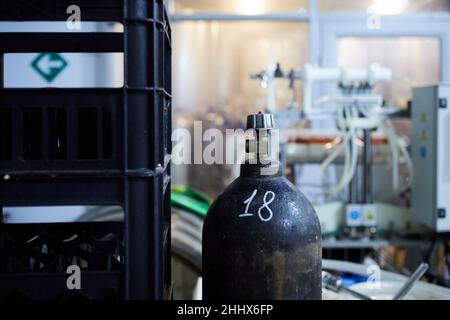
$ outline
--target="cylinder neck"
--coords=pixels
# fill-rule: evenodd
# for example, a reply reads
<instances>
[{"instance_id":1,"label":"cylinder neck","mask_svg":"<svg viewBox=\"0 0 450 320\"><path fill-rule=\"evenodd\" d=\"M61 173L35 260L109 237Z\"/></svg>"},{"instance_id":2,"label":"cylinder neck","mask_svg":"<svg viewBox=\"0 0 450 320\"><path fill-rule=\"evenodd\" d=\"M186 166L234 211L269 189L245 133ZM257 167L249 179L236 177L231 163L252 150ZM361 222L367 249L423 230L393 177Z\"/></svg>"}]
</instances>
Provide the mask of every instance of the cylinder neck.
<instances>
[{"instance_id":1,"label":"cylinder neck","mask_svg":"<svg viewBox=\"0 0 450 320\"><path fill-rule=\"evenodd\" d=\"M276 145L279 141L274 141L273 130L275 129L274 125L273 116L270 114L263 114L260 112L257 114L249 115L247 119L247 126L246 153L245 163L241 165L241 176L246 177L266 177L281 176L281 167L277 155L278 149Z\"/></svg>"},{"instance_id":2,"label":"cylinder neck","mask_svg":"<svg viewBox=\"0 0 450 320\"><path fill-rule=\"evenodd\" d=\"M269 178L278 177L282 176L282 171L281 166L279 162L274 162L268 165L257 164L253 164L245 163L241 165L240 170L240 176L247 178Z\"/></svg>"}]
</instances>

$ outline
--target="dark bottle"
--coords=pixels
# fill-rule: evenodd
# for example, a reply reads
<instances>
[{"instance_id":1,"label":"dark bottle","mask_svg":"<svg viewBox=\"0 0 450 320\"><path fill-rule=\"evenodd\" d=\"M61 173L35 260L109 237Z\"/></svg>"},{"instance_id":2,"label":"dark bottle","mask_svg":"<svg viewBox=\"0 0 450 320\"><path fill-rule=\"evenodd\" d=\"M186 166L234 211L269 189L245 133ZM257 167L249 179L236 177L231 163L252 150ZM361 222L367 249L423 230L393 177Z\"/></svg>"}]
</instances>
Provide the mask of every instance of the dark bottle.
<instances>
[{"instance_id":1,"label":"dark bottle","mask_svg":"<svg viewBox=\"0 0 450 320\"><path fill-rule=\"evenodd\" d=\"M279 162L272 159L273 149L271 135L274 128L272 114L260 114L247 116L247 129L254 129L256 139L255 156L252 164L248 159L242 164L240 177L230 184L211 206L204 221L203 232L203 298L207 300L226 299L321 299L321 236L320 223L313 207L303 194L282 175ZM250 146L247 140L247 153Z\"/></svg>"}]
</instances>

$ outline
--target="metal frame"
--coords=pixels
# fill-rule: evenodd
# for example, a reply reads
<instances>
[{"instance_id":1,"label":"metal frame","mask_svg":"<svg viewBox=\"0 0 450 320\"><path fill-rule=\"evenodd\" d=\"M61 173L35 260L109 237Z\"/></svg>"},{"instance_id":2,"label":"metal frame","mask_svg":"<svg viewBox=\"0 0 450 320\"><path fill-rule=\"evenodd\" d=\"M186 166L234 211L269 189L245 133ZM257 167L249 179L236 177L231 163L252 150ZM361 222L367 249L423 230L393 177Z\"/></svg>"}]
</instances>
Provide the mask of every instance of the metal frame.
<instances>
[{"instance_id":1,"label":"metal frame","mask_svg":"<svg viewBox=\"0 0 450 320\"><path fill-rule=\"evenodd\" d=\"M288 21L307 22L309 26L310 45L309 52L309 59L311 63L327 67L336 67L336 48L337 38L344 36L367 37L388 37L411 36L438 37L441 41L441 81L450 83L450 13L443 12L406 14L390 16L381 16L382 29L372 30L365 27L369 14L359 13L344 13L340 12L326 13L320 13L318 7L318 0L309 0L309 11L300 13L292 12L255 15L249 15L218 13L171 14L171 19L174 23L185 21L209 21L213 20L222 21ZM317 97L323 94L330 93L330 86L324 86L314 87L314 96Z\"/></svg>"},{"instance_id":2,"label":"metal frame","mask_svg":"<svg viewBox=\"0 0 450 320\"><path fill-rule=\"evenodd\" d=\"M235 14L223 13L204 13L182 14L173 14L170 19L174 22L179 21L191 21L195 20L210 21L216 20L221 21L255 21L253 20L262 21L309 21L309 14L305 12L306 13L272 13L268 14L248 15Z\"/></svg>"},{"instance_id":3,"label":"metal frame","mask_svg":"<svg viewBox=\"0 0 450 320\"><path fill-rule=\"evenodd\" d=\"M440 71L441 81L446 82L450 82L450 13L433 13L406 14L395 16L381 16L381 29L369 29L366 27L368 15L355 14L351 13L330 13L320 15L320 39L319 44L321 55L319 58L320 64L325 67L335 67L337 63L337 42L339 37L414 37L435 37L440 39L440 56L441 62ZM326 94L333 94L336 89L332 86L324 84L320 87L321 95Z\"/></svg>"}]
</instances>

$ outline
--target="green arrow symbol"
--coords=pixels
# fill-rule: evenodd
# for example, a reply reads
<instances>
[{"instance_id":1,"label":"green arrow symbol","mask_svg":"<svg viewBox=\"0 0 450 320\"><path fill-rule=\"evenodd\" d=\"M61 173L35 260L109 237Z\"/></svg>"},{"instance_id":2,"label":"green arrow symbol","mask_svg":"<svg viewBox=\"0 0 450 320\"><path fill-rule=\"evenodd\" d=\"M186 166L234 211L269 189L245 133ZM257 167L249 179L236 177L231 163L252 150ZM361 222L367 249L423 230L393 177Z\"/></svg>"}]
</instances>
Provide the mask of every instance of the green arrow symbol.
<instances>
[{"instance_id":1,"label":"green arrow symbol","mask_svg":"<svg viewBox=\"0 0 450 320\"><path fill-rule=\"evenodd\" d=\"M31 63L33 69L37 71L48 83L52 82L63 70L68 64L64 58L60 54L56 53L40 53Z\"/></svg>"}]
</instances>

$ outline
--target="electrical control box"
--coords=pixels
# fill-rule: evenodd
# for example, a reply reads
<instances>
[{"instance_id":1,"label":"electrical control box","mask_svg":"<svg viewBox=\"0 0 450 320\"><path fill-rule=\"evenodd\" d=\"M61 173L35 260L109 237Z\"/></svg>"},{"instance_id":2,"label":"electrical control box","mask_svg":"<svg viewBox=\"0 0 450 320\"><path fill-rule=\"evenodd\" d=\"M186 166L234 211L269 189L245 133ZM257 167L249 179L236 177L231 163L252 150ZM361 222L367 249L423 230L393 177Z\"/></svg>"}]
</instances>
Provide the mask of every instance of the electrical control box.
<instances>
[{"instance_id":1,"label":"electrical control box","mask_svg":"<svg viewBox=\"0 0 450 320\"><path fill-rule=\"evenodd\" d=\"M450 84L442 84L433 86L416 88L413 89L412 110L412 156L414 169L411 200L413 217L419 222L423 223L437 232L450 232Z\"/></svg>"}]
</instances>

